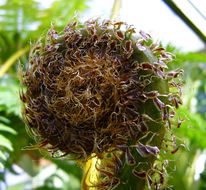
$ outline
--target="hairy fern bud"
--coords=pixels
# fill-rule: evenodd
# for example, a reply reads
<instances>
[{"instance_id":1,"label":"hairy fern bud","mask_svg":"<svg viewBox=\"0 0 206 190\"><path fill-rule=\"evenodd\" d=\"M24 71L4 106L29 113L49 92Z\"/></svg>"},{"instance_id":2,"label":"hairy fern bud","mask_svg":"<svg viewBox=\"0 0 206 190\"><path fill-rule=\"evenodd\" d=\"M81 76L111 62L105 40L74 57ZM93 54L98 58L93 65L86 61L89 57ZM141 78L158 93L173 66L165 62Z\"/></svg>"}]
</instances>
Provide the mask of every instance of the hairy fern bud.
<instances>
[{"instance_id":1,"label":"hairy fern bud","mask_svg":"<svg viewBox=\"0 0 206 190\"><path fill-rule=\"evenodd\" d=\"M141 31L138 37L133 27L121 22L113 23L109 21L90 20L81 25L76 21L68 24L61 33L56 31L51 27L44 42L41 38L31 51L29 63L25 71L20 78L25 91L21 90L20 97L23 103L22 114L29 133L38 143L31 148L47 150L54 157L68 157L78 161L84 169L84 176L82 180L82 189L144 189L146 182L150 188L158 189L160 185L164 185L165 169L167 162L164 155L166 151L175 152L174 143L172 139L171 123L170 118L174 117L176 108L182 103L180 99L181 92L180 81L176 78L184 71L170 72L167 65L172 59L172 55L166 52L164 48L152 42L151 36Z\"/></svg>"}]
</instances>

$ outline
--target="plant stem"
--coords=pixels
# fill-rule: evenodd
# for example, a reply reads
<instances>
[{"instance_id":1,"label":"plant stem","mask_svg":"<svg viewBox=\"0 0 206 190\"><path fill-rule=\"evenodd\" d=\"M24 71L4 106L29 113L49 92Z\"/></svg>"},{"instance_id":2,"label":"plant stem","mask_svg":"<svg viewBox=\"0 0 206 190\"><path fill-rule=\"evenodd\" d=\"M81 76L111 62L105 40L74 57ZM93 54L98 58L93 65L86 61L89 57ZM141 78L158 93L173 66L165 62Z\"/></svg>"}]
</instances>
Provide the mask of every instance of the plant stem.
<instances>
[{"instance_id":1,"label":"plant stem","mask_svg":"<svg viewBox=\"0 0 206 190\"><path fill-rule=\"evenodd\" d=\"M120 9L121 4L121 0L114 0L114 2L112 12L110 18L112 20L116 20L117 19L118 20Z\"/></svg>"},{"instance_id":2,"label":"plant stem","mask_svg":"<svg viewBox=\"0 0 206 190\"><path fill-rule=\"evenodd\" d=\"M100 175L99 171L97 171L96 167L96 163L100 164L100 159L98 159L96 155L93 153L91 158L84 164L83 168L84 172L81 185L81 189L84 190L88 189L88 186L92 186L92 185L97 183L99 179L99 175ZM89 187L89 190L95 190L98 188L94 187Z\"/></svg>"},{"instance_id":3,"label":"plant stem","mask_svg":"<svg viewBox=\"0 0 206 190\"><path fill-rule=\"evenodd\" d=\"M29 50L29 47L25 47L25 48L19 50L10 57L4 64L0 69L0 77L1 79L4 75L15 62L18 58L19 58Z\"/></svg>"}]
</instances>

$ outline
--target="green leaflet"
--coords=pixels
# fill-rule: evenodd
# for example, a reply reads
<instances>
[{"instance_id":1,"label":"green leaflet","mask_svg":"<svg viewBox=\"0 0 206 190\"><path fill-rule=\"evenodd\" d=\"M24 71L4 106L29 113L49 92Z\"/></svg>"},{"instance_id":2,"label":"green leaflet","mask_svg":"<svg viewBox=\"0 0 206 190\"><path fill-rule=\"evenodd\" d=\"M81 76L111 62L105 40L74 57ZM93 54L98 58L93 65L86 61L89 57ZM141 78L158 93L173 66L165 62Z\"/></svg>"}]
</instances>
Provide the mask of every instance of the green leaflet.
<instances>
[{"instance_id":1,"label":"green leaflet","mask_svg":"<svg viewBox=\"0 0 206 190\"><path fill-rule=\"evenodd\" d=\"M17 97L18 93L18 88L17 86L12 84L13 85L9 85L9 87L3 86L0 87L0 111L4 111L9 114L12 113L13 113L17 116L20 116L20 106L19 101Z\"/></svg>"},{"instance_id":2,"label":"green leaflet","mask_svg":"<svg viewBox=\"0 0 206 190\"><path fill-rule=\"evenodd\" d=\"M0 149L0 159L5 160L6 160L6 157L2 151Z\"/></svg>"},{"instance_id":3,"label":"green leaflet","mask_svg":"<svg viewBox=\"0 0 206 190\"><path fill-rule=\"evenodd\" d=\"M10 133L14 135L18 134L17 133L15 130L8 126L4 124L0 123L0 131L2 131Z\"/></svg>"},{"instance_id":4,"label":"green leaflet","mask_svg":"<svg viewBox=\"0 0 206 190\"><path fill-rule=\"evenodd\" d=\"M0 134L0 147L2 147L6 148L11 151L13 151L13 149L12 144L10 140L4 136Z\"/></svg>"},{"instance_id":5,"label":"green leaflet","mask_svg":"<svg viewBox=\"0 0 206 190\"><path fill-rule=\"evenodd\" d=\"M0 116L0 121L1 121L7 124L10 123L9 119L3 116Z\"/></svg>"},{"instance_id":6,"label":"green leaflet","mask_svg":"<svg viewBox=\"0 0 206 190\"><path fill-rule=\"evenodd\" d=\"M4 165L0 162L0 168L4 169Z\"/></svg>"},{"instance_id":7,"label":"green leaflet","mask_svg":"<svg viewBox=\"0 0 206 190\"><path fill-rule=\"evenodd\" d=\"M2 162L3 161L7 160L6 159L6 157L2 151L0 149L0 168L4 169L4 166Z\"/></svg>"}]
</instances>

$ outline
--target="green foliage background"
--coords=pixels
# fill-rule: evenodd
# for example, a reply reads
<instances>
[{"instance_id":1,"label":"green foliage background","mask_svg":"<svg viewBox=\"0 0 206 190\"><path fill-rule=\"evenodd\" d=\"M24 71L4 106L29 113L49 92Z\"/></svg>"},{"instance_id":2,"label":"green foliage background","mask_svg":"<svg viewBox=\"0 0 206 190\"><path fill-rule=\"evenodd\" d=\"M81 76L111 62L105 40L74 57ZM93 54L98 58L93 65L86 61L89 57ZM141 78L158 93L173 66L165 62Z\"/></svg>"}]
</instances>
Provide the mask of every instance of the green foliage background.
<instances>
[{"instance_id":1,"label":"green foliage background","mask_svg":"<svg viewBox=\"0 0 206 190\"><path fill-rule=\"evenodd\" d=\"M35 189L33 190L62 189L76 190L80 189L81 169L72 162L62 159L52 159L44 155L37 151L25 151L21 149L30 144L34 143L27 134L23 123L21 119L20 102L18 96L19 84L17 76L18 65L18 61L24 65L28 62L29 53L29 49L42 34L45 34L53 22L56 29L62 29L75 13L76 11L81 12L86 9L86 0L58 0L54 1L50 8L44 9L35 0L6 0L4 4L0 6L0 66L7 64L11 57L17 54L23 50L23 54L19 57L18 56L0 80L0 190L3 183L10 190ZM168 175L168 187L177 190L201 190L206 189L206 169L202 174L198 181L194 181L195 169L195 165L198 157L206 149L206 56L205 52L197 52L183 53L172 46L168 45L167 49L177 55L174 63L170 65L172 69L183 68L185 72L183 90L183 98L184 106L176 113L185 120L179 129L175 129L177 137L185 144L185 148L181 148L176 154L171 156ZM19 175L14 168L14 164L23 169L28 175L27 181L11 186L7 186L6 174L9 172L15 175Z\"/></svg>"}]
</instances>

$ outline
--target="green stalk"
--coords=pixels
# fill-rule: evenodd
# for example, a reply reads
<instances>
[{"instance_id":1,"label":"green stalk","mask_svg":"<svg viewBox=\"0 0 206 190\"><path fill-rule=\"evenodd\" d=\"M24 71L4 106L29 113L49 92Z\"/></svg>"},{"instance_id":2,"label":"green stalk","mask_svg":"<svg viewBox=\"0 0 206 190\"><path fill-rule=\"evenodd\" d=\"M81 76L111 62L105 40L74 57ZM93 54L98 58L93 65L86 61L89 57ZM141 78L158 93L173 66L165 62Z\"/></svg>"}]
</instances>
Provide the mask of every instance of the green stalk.
<instances>
[{"instance_id":1,"label":"green stalk","mask_svg":"<svg viewBox=\"0 0 206 190\"><path fill-rule=\"evenodd\" d=\"M19 50L12 55L4 64L0 69L0 77L1 79L4 75L15 62L17 59L18 59L29 50L29 47L25 47L25 48Z\"/></svg>"},{"instance_id":2,"label":"green stalk","mask_svg":"<svg viewBox=\"0 0 206 190\"><path fill-rule=\"evenodd\" d=\"M121 4L121 0L114 0L114 2L112 12L110 18L112 20L118 19L116 20L118 20L120 9Z\"/></svg>"}]
</instances>

